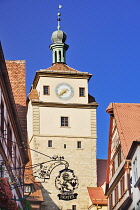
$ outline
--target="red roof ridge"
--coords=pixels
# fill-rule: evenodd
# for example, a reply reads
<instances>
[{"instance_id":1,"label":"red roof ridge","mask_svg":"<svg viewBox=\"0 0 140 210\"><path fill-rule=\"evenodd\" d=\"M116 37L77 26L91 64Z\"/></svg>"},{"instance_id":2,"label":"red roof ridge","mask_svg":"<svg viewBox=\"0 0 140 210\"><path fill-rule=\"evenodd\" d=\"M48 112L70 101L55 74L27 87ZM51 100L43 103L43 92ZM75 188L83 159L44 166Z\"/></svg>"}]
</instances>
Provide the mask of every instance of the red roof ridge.
<instances>
[{"instance_id":1,"label":"red roof ridge","mask_svg":"<svg viewBox=\"0 0 140 210\"><path fill-rule=\"evenodd\" d=\"M54 63L52 66L46 69L41 69L38 71L36 72L58 72L56 73L61 72L70 73L74 74L74 73L87 75L92 76L92 75L87 72L82 72L70 67L66 64L62 63Z\"/></svg>"},{"instance_id":2,"label":"red roof ridge","mask_svg":"<svg viewBox=\"0 0 140 210\"><path fill-rule=\"evenodd\" d=\"M54 70L67 71L72 71L79 72L75 69L70 67L66 64L62 63L56 63L54 64L50 67L45 70Z\"/></svg>"},{"instance_id":3,"label":"red roof ridge","mask_svg":"<svg viewBox=\"0 0 140 210\"><path fill-rule=\"evenodd\" d=\"M20 63L18 62L22 63L26 63L26 60L5 60L7 64L7 62L11 62L14 63L12 62Z\"/></svg>"}]
</instances>

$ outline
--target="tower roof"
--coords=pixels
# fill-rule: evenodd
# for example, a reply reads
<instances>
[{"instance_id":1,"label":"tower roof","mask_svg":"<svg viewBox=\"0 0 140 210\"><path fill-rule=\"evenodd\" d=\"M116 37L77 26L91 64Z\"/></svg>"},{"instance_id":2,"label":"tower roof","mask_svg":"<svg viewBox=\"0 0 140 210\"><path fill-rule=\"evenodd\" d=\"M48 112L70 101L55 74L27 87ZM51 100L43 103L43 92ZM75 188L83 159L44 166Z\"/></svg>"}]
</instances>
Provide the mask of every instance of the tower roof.
<instances>
[{"instance_id":1,"label":"tower roof","mask_svg":"<svg viewBox=\"0 0 140 210\"><path fill-rule=\"evenodd\" d=\"M57 21L58 21L58 25L57 28L58 30L53 32L52 35L51 39L53 43L49 47L51 51L52 49L52 61L53 65L55 63L66 63L66 52L69 47L66 43L65 45L66 37L67 39L66 33L61 30L60 29L60 21L61 21L60 17L61 15L60 10L62 7L60 4L58 8L59 9Z\"/></svg>"},{"instance_id":2,"label":"tower roof","mask_svg":"<svg viewBox=\"0 0 140 210\"><path fill-rule=\"evenodd\" d=\"M68 66L68 65L61 63L56 63L54 64L50 67L45 70L47 71L51 70L54 71L68 72L81 72L77 70Z\"/></svg>"},{"instance_id":3,"label":"tower roof","mask_svg":"<svg viewBox=\"0 0 140 210\"><path fill-rule=\"evenodd\" d=\"M51 39L53 43L65 43L66 39L67 38L66 33L61 30L56 30L58 31L54 31L52 35Z\"/></svg>"},{"instance_id":4,"label":"tower roof","mask_svg":"<svg viewBox=\"0 0 140 210\"><path fill-rule=\"evenodd\" d=\"M37 84L40 77L43 76L47 76L56 77L61 76L61 77L78 78L83 78L90 79L92 76L92 74L90 74L87 72L82 72L72 68L67 65L63 63L54 63L52 66L46 69L41 69L38 71L36 73L33 83L33 89L35 88Z\"/></svg>"}]
</instances>

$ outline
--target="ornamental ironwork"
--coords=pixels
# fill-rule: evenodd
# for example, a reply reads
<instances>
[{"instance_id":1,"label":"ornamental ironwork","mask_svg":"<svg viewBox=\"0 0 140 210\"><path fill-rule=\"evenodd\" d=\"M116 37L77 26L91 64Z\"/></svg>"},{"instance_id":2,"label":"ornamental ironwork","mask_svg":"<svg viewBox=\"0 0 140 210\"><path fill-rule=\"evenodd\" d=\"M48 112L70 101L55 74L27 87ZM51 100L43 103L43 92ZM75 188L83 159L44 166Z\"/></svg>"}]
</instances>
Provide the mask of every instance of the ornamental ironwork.
<instances>
[{"instance_id":1,"label":"ornamental ironwork","mask_svg":"<svg viewBox=\"0 0 140 210\"><path fill-rule=\"evenodd\" d=\"M70 169L64 169L60 171L59 170L59 174L56 178L55 181L55 185L57 189L62 193L60 194L58 194L59 199L62 200L71 200L76 199L78 194L73 192L78 188L78 184L79 185L77 176L75 176L74 171Z\"/></svg>"}]
</instances>

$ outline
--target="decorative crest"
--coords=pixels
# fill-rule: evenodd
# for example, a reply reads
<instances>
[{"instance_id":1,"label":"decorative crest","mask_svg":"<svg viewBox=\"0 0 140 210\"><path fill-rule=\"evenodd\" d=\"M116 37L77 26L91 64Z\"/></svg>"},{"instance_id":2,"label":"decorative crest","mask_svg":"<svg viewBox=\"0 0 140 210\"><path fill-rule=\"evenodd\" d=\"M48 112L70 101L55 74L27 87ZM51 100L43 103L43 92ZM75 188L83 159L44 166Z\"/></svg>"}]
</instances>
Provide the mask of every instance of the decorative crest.
<instances>
[{"instance_id":1,"label":"decorative crest","mask_svg":"<svg viewBox=\"0 0 140 210\"><path fill-rule=\"evenodd\" d=\"M66 201L70 200L77 199L77 195L79 194L75 193L74 194L74 189L75 191L78 187L78 185L79 185L77 176L75 176L74 171L70 169L64 169L60 171L59 170L59 174L56 178L55 181L55 185L57 189L62 193L60 194L58 194L59 200L68 200Z\"/></svg>"},{"instance_id":2,"label":"decorative crest","mask_svg":"<svg viewBox=\"0 0 140 210\"><path fill-rule=\"evenodd\" d=\"M57 29L60 30L60 21L61 21L60 17L61 15L60 10L62 7L62 5L59 5L58 8L58 14L57 12L58 19L57 17L58 24Z\"/></svg>"}]
</instances>

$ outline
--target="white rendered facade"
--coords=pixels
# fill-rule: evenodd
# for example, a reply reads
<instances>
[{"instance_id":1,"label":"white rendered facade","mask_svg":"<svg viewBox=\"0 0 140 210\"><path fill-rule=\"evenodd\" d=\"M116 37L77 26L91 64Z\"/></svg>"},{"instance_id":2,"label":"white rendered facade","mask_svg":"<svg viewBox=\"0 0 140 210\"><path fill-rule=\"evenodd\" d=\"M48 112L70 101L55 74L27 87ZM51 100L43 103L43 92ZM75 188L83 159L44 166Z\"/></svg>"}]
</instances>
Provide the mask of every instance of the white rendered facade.
<instances>
[{"instance_id":1,"label":"white rendered facade","mask_svg":"<svg viewBox=\"0 0 140 210\"><path fill-rule=\"evenodd\" d=\"M50 68L36 72L36 74L31 91L28 98L28 110L27 115L28 133L28 137L30 145L32 161L33 165L47 161L55 155L63 157L69 164L69 169L74 170L74 174L78 177L79 185L74 193L78 194L76 199L69 200L65 201L58 198L59 191L55 186L55 180L61 170L65 168L64 165L56 167L52 172L49 180L42 181L42 190L44 201L42 204L42 210L55 210L59 209L68 210L83 210L88 209L89 203L89 197L87 187L97 187L96 156L96 109L98 105L95 101L93 97L89 96L88 91L88 82L91 76L89 73L78 71L67 66L64 61L66 60L66 51L69 47L65 43L66 36L64 32L57 30L59 31L54 32L52 36L53 44L49 46L53 53L53 64ZM34 177L36 173L34 169ZM40 153L34 152L39 151Z\"/></svg>"},{"instance_id":2,"label":"white rendered facade","mask_svg":"<svg viewBox=\"0 0 140 210\"><path fill-rule=\"evenodd\" d=\"M95 101L94 103L88 104L88 98L87 79L83 79L79 78L79 80L71 77L69 78L46 77L40 78L36 88L37 91L40 96L39 100L30 99L28 106L28 133L30 145L31 148L40 152L47 155L52 156L56 155L65 157L69 164L70 169L74 170L75 174L78 178L79 182L79 186L76 192L78 195L76 200L66 201L59 200L58 197L59 191L55 187L55 179L59 172L64 166L58 167L53 171L50 180L47 181L47 183L42 183L44 190L44 209L72 209L72 205L76 205L76 209L88 209L88 196L87 187L94 186L95 188L97 183L96 170L96 109L97 105ZM55 89L56 85L61 83L66 82L72 86L74 90L74 95L71 99L67 101L63 101L56 96ZM47 161L44 156L31 151L33 165L40 162ZM50 85L50 95L42 96L43 86L43 85ZM86 96L83 98L78 97L79 88L80 86L85 87L85 92ZM61 117L68 117L69 125L65 127L61 126ZM48 148L48 141L52 141L52 146ZM77 148L77 142L81 142L81 148Z\"/></svg>"},{"instance_id":3,"label":"white rendered facade","mask_svg":"<svg viewBox=\"0 0 140 210\"><path fill-rule=\"evenodd\" d=\"M132 144L132 146L130 150L129 154L127 158L131 160L131 189L132 199L132 203L129 209L133 209L138 210L140 209L140 169L139 165L140 161L140 142L138 141L134 141Z\"/></svg>"}]
</instances>

